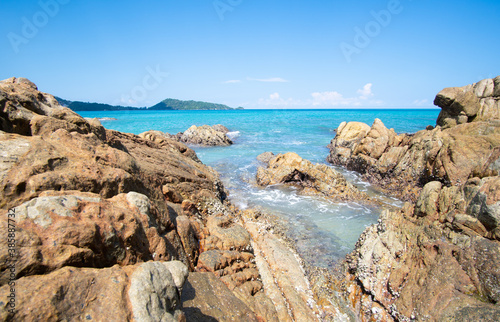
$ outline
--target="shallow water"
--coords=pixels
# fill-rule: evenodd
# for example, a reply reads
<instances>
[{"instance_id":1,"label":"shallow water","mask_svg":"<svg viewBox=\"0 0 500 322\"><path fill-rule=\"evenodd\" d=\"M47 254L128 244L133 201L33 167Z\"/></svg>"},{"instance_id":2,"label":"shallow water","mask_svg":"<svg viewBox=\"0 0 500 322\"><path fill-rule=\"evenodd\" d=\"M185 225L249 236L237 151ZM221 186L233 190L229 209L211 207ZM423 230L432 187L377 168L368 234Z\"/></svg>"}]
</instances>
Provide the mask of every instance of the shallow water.
<instances>
[{"instance_id":1,"label":"shallow water","mask_svg":"<svg viewBox=\"0 0 500 322\"><path fill-rule=\"evenodd\" d=\"M106 128L137 134L152 129L174 134L185 130L192 125L215 124L223 124L231 130L230 136L235 144L229 147L193 147L202 161L217 170L230 194L231 201L241 208L259 206L281 217L289 229L288 234L295 241L298 251L308 263L322 267L327 267L350 252L364 229L377 221L381 209L354 203L334 203L325 199L298 195L296 189L279 186L260 188L255 185L255 174L260 163L256 160L256 156L269 150L275 153L295 152L304 158L316 163L324 163L329 151L326 146L335 135L335 130L342 121L361 121L371 125L375 118L380 118L388 128L394 128L397 133L413 133L435 123L439 110L261 110L215 111L142 111L80 112L83 117L108 117L118 119L111 121L101 121ZM335 167L360 189L390 205L401 206L401 202L378 192L356 174L339 167Z\"/></svg>"}]
</instances>

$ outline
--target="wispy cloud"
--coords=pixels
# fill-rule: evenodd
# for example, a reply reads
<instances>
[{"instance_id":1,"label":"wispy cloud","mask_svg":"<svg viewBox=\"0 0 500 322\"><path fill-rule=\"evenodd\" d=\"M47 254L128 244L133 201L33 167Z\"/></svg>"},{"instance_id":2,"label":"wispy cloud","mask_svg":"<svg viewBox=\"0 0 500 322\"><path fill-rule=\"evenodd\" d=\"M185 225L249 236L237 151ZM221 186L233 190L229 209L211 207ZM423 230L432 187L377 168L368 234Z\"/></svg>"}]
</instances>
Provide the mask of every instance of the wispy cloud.
<instances>
[{"instance_id":1,"label":"wispy cloud","mask_svg":"<svg viewBox=\"0 0 500 322\"><path fill-rule=\"evenodd\" d=\"M227 80L229 81L225 81L222 83L227 84L241 83L241 80Z\"/></svg>"},{"instance_id":2,"label":"wispy cloud","mask_svg":"<svg viewBox=\"0 0 500 322\"><path fill-rule=\"evenodd\" d=\"M356 92L360 96L352 97L346 97L337 91L313 92L310 99L303 100L290 98L283 98L277 92L270 95L266 98L260 99L258 102L259 106L292 107L305 107L309 106L320 107L348 107L371 106L380 106L384 104L384 102L379 100L374 99L374 94L372 91L372 83L368 83Z\"/></svg>"},{"instance_id":3,"label":"wispy cloud","mask_svg":"<svg viewBox=\"0 0 500 322\"><path fill-rule=\"evenodd\" d=\"M282 83L286 82L290 82L288 80L278 77L269 78L265 79L261 79L253 78L248 77L247 80L251 81L266 82L280 82Z\"/></svg>"},{"instance_id":4,"label":"wispy cloud","mask_svg":"<svg viewBox=\"0 0 500 322\"><path fill-rule=\"evenodd\" d=\"M293 98L283 99L278 92L270 94L268 98L259 99L258 104L260 106L284 107L293 107L300 106L300 101L292 99Z\"/></svg>"},{"instance_id":5,"label":"wispy cloud","mask_svg":"<svg viewBox=\"0 0 500 322\"><path fill-rule=\"evenodd\" d=\"M431 105L428 99L418 99L414 101L413 101L412 105L419 106L427 106Z\"/></svg>"}]
</instances>

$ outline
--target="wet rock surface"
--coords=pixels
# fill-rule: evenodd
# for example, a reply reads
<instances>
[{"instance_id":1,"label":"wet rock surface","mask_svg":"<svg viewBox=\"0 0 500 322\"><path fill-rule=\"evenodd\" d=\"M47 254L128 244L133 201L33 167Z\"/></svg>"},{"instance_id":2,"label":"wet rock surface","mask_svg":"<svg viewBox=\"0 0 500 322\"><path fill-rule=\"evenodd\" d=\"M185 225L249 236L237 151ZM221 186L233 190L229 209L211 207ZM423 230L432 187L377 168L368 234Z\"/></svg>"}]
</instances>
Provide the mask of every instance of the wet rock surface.
<instances>
[{"instance_id":1,"label":"wet rock surface","mask_svg":"<svg viewBox=\"0 0 500 322\"><path fill-rule=\"evenodd\" d=\"M338 172L324 164L314 164L307 160L303 159L295 153L290 152L285 154L280 154L271 158L272 156L260 157L265 160L270 159L267 163L267 168L259 167L256 177L257 183L262 186L266 186L279 184L283 184L299 188L301 194L310 195L318 195L330 198L336 200L367 200L368 196L359 190L346 180L344 176Z\"/></svg>"}]
</instances>

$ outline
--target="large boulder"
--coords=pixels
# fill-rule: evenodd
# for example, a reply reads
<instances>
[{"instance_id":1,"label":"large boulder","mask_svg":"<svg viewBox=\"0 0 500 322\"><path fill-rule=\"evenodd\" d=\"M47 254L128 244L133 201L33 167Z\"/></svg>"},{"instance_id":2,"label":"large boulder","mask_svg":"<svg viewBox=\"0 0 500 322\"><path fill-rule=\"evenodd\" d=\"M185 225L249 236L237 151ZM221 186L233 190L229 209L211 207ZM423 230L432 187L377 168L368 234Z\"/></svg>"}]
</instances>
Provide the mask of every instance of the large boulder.
<instances>
[{"instance_id":1,"label":"large boulder","mask_svg":"<svg viewBox=\"0 0 500 322\"><path fill-rule=\"evenodd\" d=\"M16 315L9 313L9 301L2 301L0 305L0 319L4 321L61 321L84 320L127 321L133 320L140 321L185 321L185 316L182 310L180 295L188 273L186 266L179 262L148 262L134 265L122 266L117 265L104 269L88 268L65 267L46 275L40 275L24 277L16 281ZM11 292L9 285L0 286L0 295L2 299L7 299Z\"/></svg>"},{"instance_id":2,"label":"large boulder","mask_svg":"<svg viewBox=\"0 0 500 322\"><path fill-rule=\"evenodd\" d=\"M359 190L346 180L344 176L330 167L324 164L314 164L307 160L303 159L295 153L290 152L285 154L279 154L269 161L267 168L259 167L256 177L258 185L265 186L283 184L297 187L301 189L301 193L309 195L319 195L338 200L364 200L369 199L367 195Z\"/></svg>"},{"instance_id":3,"label":"large boulder","mask_svg":"<svg viewBox=\"0 0 500 322\"><path fill-rule=\"evenodd\" d=\"M458 124L477 121L500 120L500 75L494 79L485 79L473 84L462 87L453 87L444 89L438 93L433 103L442 109L436 124L445 128L452 127Z\"/></svg>"},{"instance_id":4,"label":"large boulder","mask_svg":"<svg viewBox=\"0 0 500 322\"><path fill-rule=\"evenodd\" d=\"M231 145L234 143L225 135L229 132L228 129L221 125L217 125L211 126L206 125L198 126L194 125L185 131L185 132L177 134L179 141L188 144L207 146L226 146Z\"/></svg>"}]
</instances>

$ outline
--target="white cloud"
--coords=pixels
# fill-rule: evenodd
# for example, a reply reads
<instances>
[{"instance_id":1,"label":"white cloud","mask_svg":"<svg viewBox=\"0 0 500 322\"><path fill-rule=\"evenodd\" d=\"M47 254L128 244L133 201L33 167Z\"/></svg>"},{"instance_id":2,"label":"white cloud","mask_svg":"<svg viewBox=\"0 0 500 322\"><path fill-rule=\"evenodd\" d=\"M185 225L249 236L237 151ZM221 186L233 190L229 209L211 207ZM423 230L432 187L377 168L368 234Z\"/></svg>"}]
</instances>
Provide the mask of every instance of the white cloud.
<instances>
[{"instance_id":1,"label":"white cloud","mask_svg":"<svg viewBox=\"0 0 500 322\"><path fill-rule=\"evenodd\" d=\"M310 106L317 107L349 107L372 106L381 106L385 103L383 101L374 99L374 94L372 90L373 83L368 83L356 92L360 96L350 97L346 97L342 94L336 91L315 92L311 93L311 98L304 100L289 98L286 99L281 97L279 93L270 94L268 98L260 99L258 102L259 106L292 107L306 107Z\"/></svg>"},{"instance_id":2,"label":"white cloud","mask_svg":"<svg viewBox=\"0 0 500 322\"><path fill-rule=\"evenodd\" d=\"M370 105L375 106L384 104L379 100L374 100L366 101L370 98L374 96L372 89L373 83L368 83L356 92L360 95L356 97L345 97L340 93L336 91L328 92L315 92L311 94L312 98L312 105L325 107L332 106L353 106L353 107L365 105Z\"/></svg>"},{"instance_id":3,"label":"white cloud","mask_svg":"<svg viewBox=\"0 0 500 322\"><path fill-rule=\"evenodd\" d=\"M273 77L275 78L260 79L252 78L248 78L246 79L250 81L267 82L289 82L289 81L279 77Z\"/></svg>"},{"instance_id":4,"label":"white cloud","mask_svg":"<svg viewBox=\"0 0 500 322\"><path fill-rule=\"evenodd\" d=\"M357 93L360 94L360 99L367 99L373 96L375 94L373 94L371 89L373 84L371 83L367 83L363 88L358 90Z\"/></svg>"},{"instance_id":5,"label":"white cloud","mask_svg":"<svg viewBox=\"0 0 500 322\"><path fill-rule=\"evenodd\" d=\"M239 83L242 81L240 80L230 80L222 82L225 84L230 84Z\"/></svg>"},{"instance_id":6,"label":"white cloud","mask_svg":"<svg viewBox=\"0 0 500 322\"><path fill-rule=\"evenodd\" d=\"M285 99L281 97L279 93L275 92L275 93L270 94L268 98L260 99L259 98L258 105L261 106L272 106L277 107L275 106L284 107L292 107L300 105L300 101L295 100L291 98Z\"/></svg>"}]
</instances>

